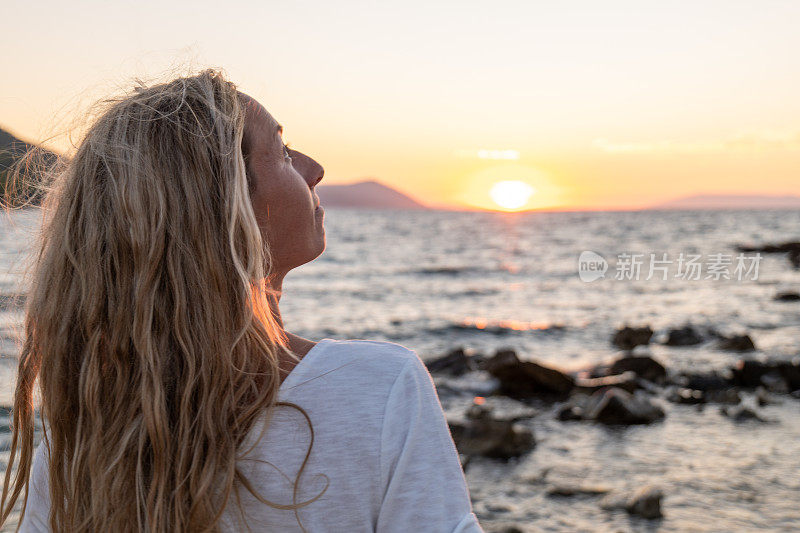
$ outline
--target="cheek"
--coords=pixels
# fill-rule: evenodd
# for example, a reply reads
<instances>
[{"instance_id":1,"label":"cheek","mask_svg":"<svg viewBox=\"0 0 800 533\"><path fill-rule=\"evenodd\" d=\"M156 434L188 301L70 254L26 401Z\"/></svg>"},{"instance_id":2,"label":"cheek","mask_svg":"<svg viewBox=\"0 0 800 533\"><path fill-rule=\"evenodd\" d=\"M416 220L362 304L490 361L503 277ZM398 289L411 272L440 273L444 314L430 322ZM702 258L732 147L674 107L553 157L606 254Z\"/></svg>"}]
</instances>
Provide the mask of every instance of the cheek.
<instances>
[{"instance_id":1,"label":"cheek","mask_svg":"<svg viewBox=\"0 0 800 533\"><path fill-rule=\"evenodd\" d=\"M267 183L263 183L252 197L254 208L259 224L273 246L280 246L282 241L288 241L295 240L303 234L305 227L312 223L314 218L313 203L310 190L293 175L276 175Z\"/></svg>"}]
</instances>

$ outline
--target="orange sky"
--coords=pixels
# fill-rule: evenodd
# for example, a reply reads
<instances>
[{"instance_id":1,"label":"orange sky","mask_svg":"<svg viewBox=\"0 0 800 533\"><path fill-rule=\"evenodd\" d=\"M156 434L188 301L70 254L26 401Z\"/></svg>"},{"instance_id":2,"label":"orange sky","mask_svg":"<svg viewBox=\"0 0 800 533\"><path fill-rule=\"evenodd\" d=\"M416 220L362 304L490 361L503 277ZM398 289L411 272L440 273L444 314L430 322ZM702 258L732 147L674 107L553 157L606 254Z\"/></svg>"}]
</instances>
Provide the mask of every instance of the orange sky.
<instances>
[{"instance_id":1,"label":"orange sky","mask_svg":"<svg viewBox=\"0 0 800 533\"><path fill-rule=\"evenodd\" d=\"M223 67L240 88L259 99L285 127L285 139L326 166L326 182L335 184L373 177L433 206L493 207L489 189L498 180L520 180L537 190L523 208L636 208L695 193L800 194L800 65L795 56L800 47L800 3L719 1L664 3L629 1L550 3L425 2L410 0L394 6L345 1L273 4L262 2L153 2L147 0L128 6L98 2L63 3L10 1L4 9L8 23L1 36L4 75L0 81L0 125L29 140L39 140L68 128L92 100L130 83L133 76L152 78L180 68ZM64 148L63 138L52 145Z\"/></svg>"}]
</instances>

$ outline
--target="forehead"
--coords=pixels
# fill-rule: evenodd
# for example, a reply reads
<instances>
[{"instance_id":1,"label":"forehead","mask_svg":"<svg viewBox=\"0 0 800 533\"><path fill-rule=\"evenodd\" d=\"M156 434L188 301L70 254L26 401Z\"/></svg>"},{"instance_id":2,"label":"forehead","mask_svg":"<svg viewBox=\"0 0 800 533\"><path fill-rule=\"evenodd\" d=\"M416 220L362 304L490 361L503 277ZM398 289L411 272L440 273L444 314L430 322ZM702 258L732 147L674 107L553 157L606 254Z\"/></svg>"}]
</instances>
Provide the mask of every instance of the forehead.
<instances>
[{"instance_id":1,"label":"forehead","mask_svg":"<svg viewBox=\"0 0 800 533\"><path fill-rule=\"evenodd\" d=\"M271 143L280 136L282 129L280 125L264 107L254 99L243 93L239 93L243 101L245 108L245 136L249 137L249 141L254 144Z\"/></svg>"}]
</instances>

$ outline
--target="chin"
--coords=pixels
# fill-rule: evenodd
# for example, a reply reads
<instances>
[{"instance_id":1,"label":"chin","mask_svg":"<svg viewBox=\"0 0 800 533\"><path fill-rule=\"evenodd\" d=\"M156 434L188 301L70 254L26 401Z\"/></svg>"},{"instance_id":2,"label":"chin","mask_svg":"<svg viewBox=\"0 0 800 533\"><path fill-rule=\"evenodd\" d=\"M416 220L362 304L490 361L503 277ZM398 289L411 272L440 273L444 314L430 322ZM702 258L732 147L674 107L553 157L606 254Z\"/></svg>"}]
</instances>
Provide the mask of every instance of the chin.
<instances>
[{"instance_id":1,"label":"chin","mask_svg":"<svg viewBox=\"0 0 800 533\"><path fill-rule=\"evenodd\" d=\"M315 259L321 255L325 251L326 247L326 239L324 235L323 234L320 245L318 247L318 252L315 256Z\"/></svg>"}]
</instances>

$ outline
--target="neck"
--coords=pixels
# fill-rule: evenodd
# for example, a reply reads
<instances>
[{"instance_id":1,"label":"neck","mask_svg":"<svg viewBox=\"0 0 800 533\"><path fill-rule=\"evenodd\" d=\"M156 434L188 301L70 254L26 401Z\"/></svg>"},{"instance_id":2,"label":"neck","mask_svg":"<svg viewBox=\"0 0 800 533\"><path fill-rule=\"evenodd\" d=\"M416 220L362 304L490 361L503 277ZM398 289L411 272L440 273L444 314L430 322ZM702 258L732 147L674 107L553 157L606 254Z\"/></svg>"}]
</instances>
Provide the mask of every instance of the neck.
<instances>
[{"instance_id":1,"label":"neck","mask_svg":"<svg viewBox=\"0 0 800 533\"><path fill-rule=\"evenodd\" d=\"M282 285L284 277L284 274L280 274L276 274L268 278L266 282L266 286L268 290L267 299L272 315L280 329L286 335L279 306L279 302L282 294Z\"/></svg>"},{"instance_id":2,"label":"neck","mask_svg":"<svg viewBox=\"0 0 800 533\"><path fill-rule=\"evenodd\" d=\"M271 275L266 284L269 291L267 298L270 310L279 328L279 332L285 337L289 350L301 356L305 355L316 343L302 337L292 334L285 330L279 306L280 298L282 294L282 284L285 273Z\"/></svg>"},{"instance_id":3,"label":"neck","mask_svg":"<svg viewBox=\"0 0 800 533\"><path fill-rule=\"evenodd\" d=\"M283 322L279 304L282 293L282 285L285 273L278 273L268 278L266 285L269 290L267 297L268 304L272 315L279 329L279 333L286 338L288 348L295 353L305 354L315 343L286 331Z\"/></svg>"}]
</instances>

